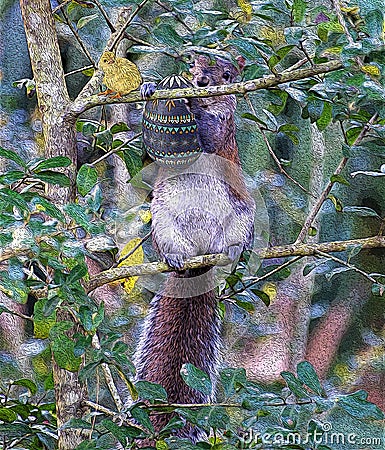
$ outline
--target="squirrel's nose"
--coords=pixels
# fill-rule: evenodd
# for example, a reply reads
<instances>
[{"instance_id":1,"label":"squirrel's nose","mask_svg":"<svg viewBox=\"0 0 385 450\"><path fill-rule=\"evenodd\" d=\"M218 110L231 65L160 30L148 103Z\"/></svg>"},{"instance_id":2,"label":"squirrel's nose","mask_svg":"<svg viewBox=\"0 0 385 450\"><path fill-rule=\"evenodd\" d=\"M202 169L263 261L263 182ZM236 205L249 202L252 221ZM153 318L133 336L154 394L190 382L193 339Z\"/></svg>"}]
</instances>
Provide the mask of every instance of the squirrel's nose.
<instances>
[{"instance_id":1,"label":"squirrel's nose","mask_svg":"<svg viewBox=\"0 0 385 450\"><path fill-rule=\"evenodd\" d=\"M208 86L210 80L209 79L207 76L203 76L198 79L197 78L197 83L198 87L204 87Z\"/></svg>"}]
</instances>

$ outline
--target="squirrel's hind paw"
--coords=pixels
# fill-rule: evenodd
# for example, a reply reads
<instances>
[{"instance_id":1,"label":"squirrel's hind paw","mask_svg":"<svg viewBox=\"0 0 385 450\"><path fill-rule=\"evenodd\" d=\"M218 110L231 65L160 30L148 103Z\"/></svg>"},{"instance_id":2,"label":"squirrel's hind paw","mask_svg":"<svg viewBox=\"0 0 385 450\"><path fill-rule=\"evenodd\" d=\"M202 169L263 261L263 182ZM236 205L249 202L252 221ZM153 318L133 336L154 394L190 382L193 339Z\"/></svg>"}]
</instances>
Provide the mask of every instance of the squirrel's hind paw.
<instances>
[{"instance_id":1,"label":"squirrel's hind paw","mask_svg":"<svg viewBox=\"0 0 385 450\"><path fill-rule=\"evenodd\" d=\"M141 96L144 100L147 99L153 95L156 89L156 84L152 82L145 82L147 83L143 83L140 88L140 92Z\"/></svg>"}]
</instances>

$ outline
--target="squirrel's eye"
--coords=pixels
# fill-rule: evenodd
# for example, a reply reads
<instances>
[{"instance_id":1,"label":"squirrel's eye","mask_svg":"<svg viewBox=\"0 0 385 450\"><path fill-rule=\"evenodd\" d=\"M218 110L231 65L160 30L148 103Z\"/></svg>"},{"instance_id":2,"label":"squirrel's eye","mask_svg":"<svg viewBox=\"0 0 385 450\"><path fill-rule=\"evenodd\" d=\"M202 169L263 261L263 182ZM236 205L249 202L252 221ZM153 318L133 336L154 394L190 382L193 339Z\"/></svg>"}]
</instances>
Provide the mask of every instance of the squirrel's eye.
<instances>
[{"instance_id":1,"label":"squirrel's eye","mask_svg":"<svg viewBox=\"0 0 385 450\"><path fill-rule=\"evenodd\" d=\"M226 71L225 73L224 71L223 78L226 82L227 81L231 78L231 73L229 71Z\"/></svg>"}]
</instances>

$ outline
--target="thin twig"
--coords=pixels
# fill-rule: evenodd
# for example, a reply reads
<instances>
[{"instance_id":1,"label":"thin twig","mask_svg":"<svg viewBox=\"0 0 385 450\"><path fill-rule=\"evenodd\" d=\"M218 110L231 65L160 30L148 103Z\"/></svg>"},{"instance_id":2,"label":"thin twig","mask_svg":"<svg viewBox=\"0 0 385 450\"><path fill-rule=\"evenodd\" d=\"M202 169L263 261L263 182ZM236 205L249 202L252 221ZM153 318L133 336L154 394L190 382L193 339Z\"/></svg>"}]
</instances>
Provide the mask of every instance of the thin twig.
<instances>
[{"instance_id":1,"label":"thin twig","mask_svg":"<svg viewBox=\"0 0 385 450\"><path fill-rule=\"evenodd\" d=\"M114 381L111 370L107 363L101 363L101 366L104 376L106 382L109 390L119 413L123 407L123 402L120 396L117 388ZM100 350L101 346L100 347L100 342L96 333L92 339L92 345L95 349Z\"/></svg>"},{"instance_id":2,"label":"thin twig","mask_svg":"<svg viewBox=\"0 0 385 450\"><path fill-rule=\"evenodd\" d=\"M343 29L346 36L350 45L354 45L354 40L348 29L347 25L342 12L341 9L339 0L332 0L333 6L335 10L339 23Z\"/></svg>"},{"instance_id":3,"label":"thin twig","mask_svg":"<svg viewBox=\"0 0 385 450\"><path fill-rule=\"evenodd\" d=\"M170 7L159 0L155 0L157 4L168 12L171 13L178 22L185 27L188 32L192 34L193 32L193 31L184 21L180 16L178 13L177 13L171 8Z\"/></svg>"},{"instance_id":4,"label":"thin twig","mask_svg":"<svg viewBox=\"0 0 385 450\"><path fill-rule=\"evenodd\" d=\"M25 320L32 321L33 323L34 319L31 317L18 312L8 309L5 311L0 312L3 314L9 313L7 314L14 315L21 318ZM0 285L0 291L4 292L6 294L3 289L2 289Z\"/></svg>"},{"instance_id":5,"label":"thin twig","mask_svg":"<svg viewBox=\"0 0 385 450\"><path fill-rule=\"evenodd\" d=\"M311 193L298 182L290 176L287 172L283 167L279 159L276 155L268 139L264 130L260 124L256 123L257 126L267 147L270 154L278 167L280 172L290 180L297 186L307 194L313 197L313 194ZM249 98L248 94L245 94L244 97L248 104L254 116L257 116L254 106Z\"/></svg>"},{"instance_id":6,"label":"thin twig","mask_svg":"<svg viewBox=\"0 0 385 450\"><path fill-rule=\"evenodd\" d=\"M95 66L91 65L83 67L82 68L76 69L70 72L64 74L64 77L67 77L74 74L81 72L85 71L83 70L95 69Z\"/></svg>"},{"instance_id":7,"label":"thin twig","mask_svg":"<svg viewBox=\"0 0 385 450\"><path fill-rule=\"evenodd\" d=\"M220 297L220 300L224 300L229 299L235 295L239 294L250 288L256 284L264 280L277 273L283 269L291 265L299 260L303 258L303 256L296 256L296 257L288 261L281 265L282 266L277 267L264 275L260 277L252 277L245 281L252 281L251 283L247 284L244 285L244 288L237 290L236 290L229 294Z\"/></svg>"},{"instance_id":8,"label":"thin twig","mask_svg":"<svg viewBox=\"0 0 385 450\"><path fill-rule=\"evenodd\" d=\"M88 406L93 409L97 411L99 411L107 415L112 417L116 417L118 413L118 412L111 410L103 406L88 400L83 401L84 405Z\"/></svg>"},{"instance_id":9,"label":"thin twig","mask_svg":"<svg viewBox=\"0 0 385 450\"><path fill-rule=\"evenodd\" d=\"M75 38L78 42L83 52L91 63L94 69L98 68L97 67L95 62L94 62L92 57L87 47L83 42L79 34L71 22L68 16L64 10L62 10L62 13L66 23L68 27L69 27Z\"/></svg>"},{"instance_id":10,"label":"thin twig","mask_svg":"<svg viewBox=\"0 0 385 450\"><path fill-rule=\"evenodd\" d=\"M134 11L126 21L117 33L109 47L111 51L115 48L122 38L128 25L133 21L136 16L149 0L143 0L137 7Z\"/></svg>"},{"instance_id":11,"label":"thin twig","mask_svg":"<svg viewBox=\"0 0 385 450\"><path fill-rule=\"evenodd\" d=\"M296 70L300 68L304 65L308 63L309 62L307 58L304 58L300 60L296 62L296 63L284 70L283 71L282 73L289 73L294 70Z\"/></svg>"},{"instance_id":12,"label":"thin twig","mask_svg":"<svg viewBox=\"0 0 385 450\"><path fill-rule=\"evenodd\" d=\"M307 217L295 243L297 244L304 241L314 220L318 214L323 204L327 198L336 181L332 181L332 176L327 185L318 199ZM360 144L370 129L370 126L374 123L378 116L376 112L369 121L364 127L354 143L356 146ZM339 175L345 167L349 159L348 157L343 157L335 171L334 170L333 176Z\"/></svg>"},{"instance_id":13,"label":"thin twig","mask_svg":"<svg viewBox=\"0 0 385 450\"><path fill-rule=\"evenodd\" d=\"M124 142L116 148L111 150L105 154L95 161L90 164L92 165L96 165L102 161L106 159L110 156L120 151L123 147L136 139L140 136L141 136L141 133L139 133L135 135L130 139Z\"/></svg>"},{"instance_id":14,"label":"thin twig","mask_svg":"<svg viewBox=\"0 0 385 450\"><path fill-rule=\"evenodd\" d=\"M336 257L335 256L321 251L317 251L316 254L322 256L326 258L334 261L362 275L366 278L373 283L377 283L377 280L369 275L369 274L349 263L348 262Z\"/></svg>"},{"instance_id":15,"label":"thin twig","mask_svg":"<svg viewBox=\"0 0 385 450\"><path fill-rule=\"evenodd\" d=\"M115 33L116 29L114 25L111 21L105 10L98 0L92 0L92 4L93 3L97 6L105 20L111 32L111 33ZM149 46L151 46L151 44L125 31L123 36L127 39L142 45Z\"/></svg>"},{"instance_id":16,"label":"thin twig","mask_svg":"<svg viewBox=\"0 0 385 450\"><path fill-rule=\"evenodd\" d=\"M64 0L63 3L60 4L52 10L52 12L53 14L57 12L57 11L61 9L73 0Z\"/></svg>"},{"instance_id":17,"label":"thin twig","mask_svg":"<svg viewBox=\"0 0 385 450\"><path fill-rule=\"evenodd\" d=\"M141 239L125 256L121 258L117 261L116 265L120 265L120 264L131 256L151 235L152 233L152 231L151 231L148 233L142 238Z\"/></svg>"}]
</instances>

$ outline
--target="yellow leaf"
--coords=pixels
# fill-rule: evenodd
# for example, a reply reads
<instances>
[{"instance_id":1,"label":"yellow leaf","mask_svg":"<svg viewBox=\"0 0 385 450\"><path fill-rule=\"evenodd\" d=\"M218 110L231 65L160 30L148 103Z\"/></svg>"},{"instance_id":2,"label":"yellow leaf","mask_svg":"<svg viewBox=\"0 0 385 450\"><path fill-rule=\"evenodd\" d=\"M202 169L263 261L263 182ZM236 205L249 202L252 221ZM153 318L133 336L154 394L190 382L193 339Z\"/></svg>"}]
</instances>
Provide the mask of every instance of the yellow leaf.
<instances>
[{"instance_id":1,"label":"yellow leaf","mask_svg":"<svg viewBox=\"0 0 385 450\"><path fill-rule=\"evenodd\" d=\"M144 255L142 246L140 246L133 254L129 256L121 262L118 266L128 266L137 265L143 263ZM126 244L121 253L119 258L124 258L128 254L140 243L141 239L139 237L133 239ZM127 293L129 293L134 289L135 284L139 277L131 277L124 280L123 285Z\"/></svg>"},{"instance_id":2,"label":"yellow leaf","mask_svg":"<svg viewBox=\"0 0 385 450\"><path fill-rule=\"evenodd\" d=\"M377 66L369 64L367 65L362 65L361 68L361 72L362 70L365 74L366 73L371 76L378 77L381 75L380 69Z\"/></svg>"},{"instance_id":3,"label":"yellow leaf","mask_svg":"<svg viewBox=\"0 0 385 450\"><path fill-rule=\"evenodd\" d=\"M276 297L277 295L277 288L275 284L271 282L268 282L264 284L261 290L266 293L269 297L272 302Z\"/></svg>"},{"instance_id":4,"label":"yellow leaf","mask_svg":"<svg viewBox=\"0 0 385 450\"><path fill-rule=\"evenodd\" d=\"M252 5L246 0L238 0L238 5L243 12L245 13L246 19L248 21L252 20L251 19L252 13Z\"/></svg>"},{"instance_id":5,"label":"yellow leaf","mask_svg":"<svg viewBox=\"0 0 385 450\"><path fill-rule=\"evenodd\" d=\"M152 217L151 215L151 211L149 210L140 210L138 214L143 223L149 223Z\"/></svg>"}]
</instances>

